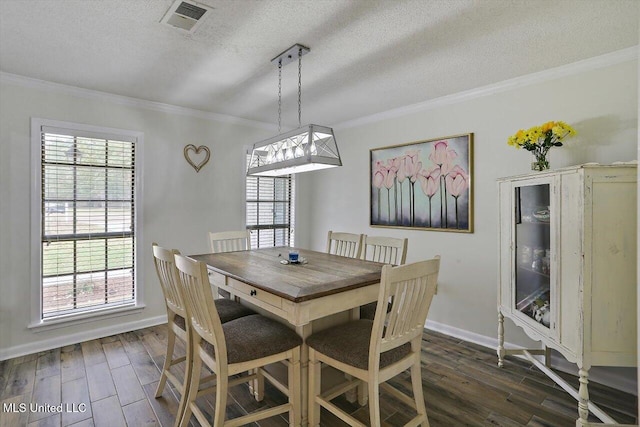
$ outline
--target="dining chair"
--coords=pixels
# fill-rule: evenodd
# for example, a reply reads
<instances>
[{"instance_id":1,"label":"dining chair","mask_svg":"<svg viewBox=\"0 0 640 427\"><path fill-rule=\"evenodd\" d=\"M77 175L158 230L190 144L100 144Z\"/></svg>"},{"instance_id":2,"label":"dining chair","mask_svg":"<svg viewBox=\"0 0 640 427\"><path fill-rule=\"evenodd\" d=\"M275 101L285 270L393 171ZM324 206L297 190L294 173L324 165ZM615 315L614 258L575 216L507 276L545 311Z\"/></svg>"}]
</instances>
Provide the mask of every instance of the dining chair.
<instances>
[{"instance_id":1,"label":"dining chair","mask_svg":"<svg viewBox=\"0 0 640 427\"><path fill-rule=\"evenodd\" d=\"M168 321L167 334L167 348L161 376L156 391L155 397L159 398L162 394L167 380L183 395L189 382L190 347L189 342L190 331L187 319L186 307L178 281L177 271L175 265L175 256L180 254L179 250L161 248L157 243L152 243L154 263L165 300ZM255 314L252 310L234 301L221 299L216 301L215 305L220 315L221 321L225 322L245 316ZM182 381L170 371L171 367L182 362L186 362L187 367ZM186 356L174 358L174 352L177 337L184 341L186 349ZM182 414L184 410L184 404L182 400L177 413Z\"/></svg>"},{"instance_id":2,"label":"dining chair","mask_svg":"<svg viewBox=\"0 0 640 427\"><path fill-rule=\"evenodd\" d=\"M205 264L179 255L175 255L179 278L179 284L183 293L192 334L191 353L193 360L190 384L186 396L185 410L179 426L188 426L192 413L201 425L210 425L210 421L197 403L197 398L215 391L215 407L212 416L212 426L240 426L288 412L290 425L301 425L301 372L300 355L302 340L293 330L274 320L257 314L243 317L226 323L221 322L209 282ZM287 403L226 420L226 403L229 388L238 384L254 381L261 375L287 396ZM281 383L263 368L267 365L282 361L288 366L288 385ZM200 378L204 365L213 373L215 385L202 388L211 378Z\"/></svg>"},{"instance_id":3,"label":"dining chair","mask_svg":"<svg viewBox=\"0 0 640 427\"><path fill-rule=\"evenodd\" d=\"M239 231L208 232L210 250L212 253L216 253L251 250L250 231L248 230L243 230ZM214 294L217 299L218 295L228 299L234 299L234 297L231 293L222 290L218 290L216 285Z\"/></svg>"},{"instance_id":4,"label":"dining chair","mask_svg":"<svg viewBox=\"0 0 640 427\"><path fill-rule=\"evenodd\" d=\"M249 230L243 230L239 231L209 232L209 242L212 253L228 252L235 251L247 250L251 249L250 233Z\"/></svg>"},{"instance_id":5,"label":"dining chair","mask_svg":"<svg viewBox=\"0 0 640 427\"><path fill-rule=\"evenodd\" d=\"M376 236L363 235L361 259L394 265L400 265L405 264L406 260L408 243L408 238L399 238ZM373 302L360 307L360 318L373 320L375 314L377 303Z\"/></svg>"},{"instance_id":6,"label":"dining chair","mask_svg":"<svg viewBox=\"0 0 640 427\"><path fill-rule=\"evenodd\" d=\"M358 258L360 257L363 234L358 234L343 232L337 232L329 231L328 233L326 253L342 256L353 258Z\"/></svg>"},{"instance_id":7,"label":"dining chair","mask_svg":"<svg viewBox=\"0 0 640 427\"><path fill-rule=\"evenodd\" d=\"M374 320L361 319L321 331L307 338L306 343L309 347L309 426L318 426L320 422L320 408L323 407L351 426L366 426L330 401L357 386L366 386L369 397L370 426L381 426L379 390L383 389L392 396L414 408L418 414L405 425L416 425L429 426L423 394L421 374L421 342L425 322L436 287L440 261L438 256L433 259L400 266L387 265L383 267L376 314ZM335 386L321 394L321 364L327 364L347 374L351 379ZM413 398L385 382L410 368ZM391 297L393 302L389 314L386 309L386 303Z\"/></svg>"}]
</instances>

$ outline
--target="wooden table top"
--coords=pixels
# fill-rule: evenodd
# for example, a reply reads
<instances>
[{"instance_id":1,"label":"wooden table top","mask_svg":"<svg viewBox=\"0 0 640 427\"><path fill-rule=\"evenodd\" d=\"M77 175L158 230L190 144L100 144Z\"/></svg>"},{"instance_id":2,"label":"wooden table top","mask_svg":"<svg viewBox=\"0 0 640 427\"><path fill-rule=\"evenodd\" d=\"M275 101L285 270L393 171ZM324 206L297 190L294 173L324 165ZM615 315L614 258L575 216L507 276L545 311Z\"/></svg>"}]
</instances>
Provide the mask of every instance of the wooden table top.
<instances>
[{"instance_id":1,"label":"wooden table top","mask_svg":"<svg viewBox=\"0 0 640 427\"><path fill-rule=\"evenodd\" d=\"M382 268L384 264L339 256L302 249L298 249L300 256L306 260L307 264L283 264L279 261L288 258L289 247L276 247L234 252L212 254L190 255L190 258L206 263L209 270L217 272L294 302L301 302L373 284L380 282Z\"/></svg>"}]
</instances>

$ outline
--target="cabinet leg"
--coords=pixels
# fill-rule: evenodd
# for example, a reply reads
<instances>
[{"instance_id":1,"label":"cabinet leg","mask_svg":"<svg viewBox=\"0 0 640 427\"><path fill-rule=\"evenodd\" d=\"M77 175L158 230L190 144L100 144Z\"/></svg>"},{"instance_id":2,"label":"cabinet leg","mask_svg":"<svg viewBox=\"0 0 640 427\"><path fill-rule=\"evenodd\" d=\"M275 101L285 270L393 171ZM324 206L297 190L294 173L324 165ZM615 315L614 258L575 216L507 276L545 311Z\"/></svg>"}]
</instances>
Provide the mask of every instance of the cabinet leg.
<instances>
[{"instance_id":1,"label":"cabinet leg","mask_svg":"<svg viewBox=\"0 0 640 427\"><path fill-rule=\"evenodd\" d=\"M498 361L498 367L502 368L504 365L505 350L504 347L504 318L503 314L499 311L498 314L498 345L497 349Z\"/></svg>"},{"instance_id":2,"label":"cabinet leg","mask_svg":"<svg viewBox=\"0 0 640 427\"><path fill-rule=\"evenodd\" d=\"M578 410L579 418L576 423L576 426L586 426L588 422L589 411L588 407L589 403L588 382L588 369L580 368L579 373Z\"/></svg>"},{"instance_id":3,"label":"cabinet leg","mask_svg":"<svg viewBox=\"0 0 640 427\"><path fill-rule=\"evenodd\" d=\"M548 366L546 367L551 368L551 350L549 347L545 346L545 366Z\"/></svg>"}]
</instances>

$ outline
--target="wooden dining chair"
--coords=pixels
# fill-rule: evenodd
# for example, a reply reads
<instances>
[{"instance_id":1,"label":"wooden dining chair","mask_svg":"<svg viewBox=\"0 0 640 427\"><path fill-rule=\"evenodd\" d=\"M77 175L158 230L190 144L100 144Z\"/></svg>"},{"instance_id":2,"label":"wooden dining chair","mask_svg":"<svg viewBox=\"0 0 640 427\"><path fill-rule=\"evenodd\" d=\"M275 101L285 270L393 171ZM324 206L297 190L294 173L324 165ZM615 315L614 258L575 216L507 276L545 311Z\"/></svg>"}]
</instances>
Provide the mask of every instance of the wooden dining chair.
<instances>
[{"instance_id":1,"label":"wooden dining chair","mask_svg":"<svg viewBox=\"0 0 640 427\"><path fill-rule=\"evenodd\" d=\"M376 236L372 236L364 235L362 244L361 259L366 260L394 265L403 265L406 261L408 242L408 238L399 238ZM378 303L374 302L360 307L360 318L373 320Z\"/></svg>"},{"instance_id":2,"label":"wooden dining chair","mask_svg":"<svg viewBox=\"0 0 640 427\"><path fill-rule=\"evenodd\" d=\"M362 249L361 254L361 259L394 265L403 265L406 261L408 242L408 238L399 238L363 235Z\"/></svg>"},{"instance_id":3,"label":"wooden dining chair","mask_svg":"<svg viewBox=\"0 0 640 427\"><path fill-rule=\"evenodd\" d=\"M342 256L353 258L358 258L360 257L363 234L358 234L343 232L337 232L329 231L327 241L326 253Z\"/></svg>"},{"instance_id":4,"label":"wooden dining chair","mask_svg":"<svg viewBox=\"0 0 640 427\"><path fill-rule=\"evenodd\" d=\"M183 293L192 334L191 351L193 361L184 413L179 426L188 426L192 413L201 425L211 425L207 417L196 401L201 396L215 392L215 408L212 416L213 426L240 426L288 412L290 425L301 425L301 396L300 392L301 376L300 355L302 340L293 330L274 320L257 314L222 323L209 285L206 264L176 254L176 265L179 273L179 284ZM288 397L286 403L232 419L226 420L226 403L229 388L238 384L255 381L260 374ZM288 385L283 384L263 369L265 365L283 361L288 367ZM215 386L200 388L211 379L200 377L204 365L214 373Z\"/></svg>"},{"instance_id":5,"label":"wooden dining chair","mask_svg":"<svg viewBox=\"0 0 640 427\"><path fill-rule=\"evenodd\" d=\"M381 387L392 396L414 408L418 414L405 425L429 425L423 394L420 362L421 342L426 318L436 287L440 261L439 256L430 260L394 267L390 265L383 266L377 309L374 320L361 319L318 332L305 340L309 348L309 425L315 427L320 424L320 406L325 408L351 426L366 426L330 401L355 387L366 384L369 397L370 426L381 426L379 391ZM351 379L321 394L321 363L329 365L348 374ZM385 382L403 372L410 368L413 399ZM391 298L393 302L388 314L386 302Z\"/></svg>"},{"instance_id":6,"label":"wooden dining chair","mask_svg":"<svg viewBox=\"0 0 640 427\"><path fill-rule=\"evenodd\" d=\"M250 231L248 230L242 230L240 231L210 232L208 233L210 249L212 253L217 253L251 250ZM228 299L234 299L233 295L226 291L218 290L216 286L212 284L215 288L214 293L215 297L221 296Z\"/></svg>"},{"instance_id":7,"label":"wooden dining chair","mask_svg":"<svg viewBox=\"0 0 640 427\"><path fill-rule=\"evenodd\" d=\"M209 232L209 242L212 253L216 253L238 251L247 250L251 249L250 233L249 230L243 230L239 231Z\"/></svg>"},{"instance_id":8,"label":"wooden dining chair","mask_svg":"<svg viewBox=\"0 0 640 427\"><path fill-rule=\"evenodd\" d=\"M170 371L171 367L184 361L187 367L190 363L189 326L186 320L187 316L186 306L178 282L178 278L174 257L181 252L174 249L166 249L152 243L154 263L165 300L166 305L168 325L167 330L167 348L161 376L157 388L155 397L159 398L162 394L167 380L183 395L189 382L190 369L185 369L184 377L182 381ZM234 301L228 300L216 300L215 304L223 323L241 317L255 314L252 310ZM176 336L185 342L186 356L174 358ZM184 404L182 400L177 413L182 414L184 410Z\"/></svg>"}]
</instances>

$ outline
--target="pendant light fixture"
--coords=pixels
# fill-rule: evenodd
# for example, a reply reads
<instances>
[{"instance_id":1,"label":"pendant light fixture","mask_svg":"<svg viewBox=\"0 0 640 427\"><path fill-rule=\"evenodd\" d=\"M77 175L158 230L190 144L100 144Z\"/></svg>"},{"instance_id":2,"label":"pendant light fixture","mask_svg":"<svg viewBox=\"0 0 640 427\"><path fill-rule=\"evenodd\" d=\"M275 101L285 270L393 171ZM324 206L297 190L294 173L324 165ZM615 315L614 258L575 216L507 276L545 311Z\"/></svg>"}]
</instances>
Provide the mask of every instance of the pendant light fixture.
<instances>
[{"instance_id":1,"label":"pendant light fixture","mask_svg":"<svg viewBox=\"0 0 640 427\"><path fill-rule=\"evenodd\" d=\"M329 127L312 124L301 126L301 57L311 50L299 44L295 44L270 61L278 66L279 75L278 94L278 135L254 144L246 175L261 176L279 176L334 167L342 165L333 130ZM296 60L298 61L298 128L281 134L281 101L282 67Z\"/></svg>"}]
</instances>

